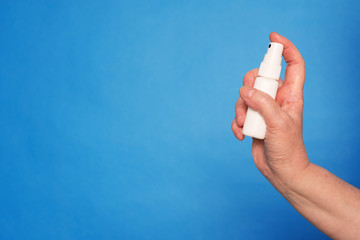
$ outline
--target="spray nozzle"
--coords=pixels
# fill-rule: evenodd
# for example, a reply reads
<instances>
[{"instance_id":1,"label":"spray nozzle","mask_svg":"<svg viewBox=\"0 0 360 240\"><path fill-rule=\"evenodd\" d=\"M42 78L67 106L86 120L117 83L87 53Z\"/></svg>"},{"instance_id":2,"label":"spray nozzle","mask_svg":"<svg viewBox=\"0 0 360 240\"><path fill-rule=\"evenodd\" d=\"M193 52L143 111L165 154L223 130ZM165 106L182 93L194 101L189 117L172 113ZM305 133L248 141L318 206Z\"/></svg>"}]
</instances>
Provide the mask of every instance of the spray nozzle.
<instances>
[{"instance_id":1,"label":"spray nozzle","mask_svg":"<svg viewBox=\"0 0 360 240\"><path fill-rule=\"evenodd\" d=\"M274 64L281 64L281 58L283 49L283 45L279 43L271 42L269 45L267 52L264 57L264 62L268 62Z\"/></svg>"},{"instance_id":2,"label":"spray nozzle","mask_svg":"<svg viewBox=\"0 0 360 240\"><path fill-rule=\"evenodd\" d=\"M278 79L280 75L281 67L282 54L283 50L283 45L279 43L273 42L272 42L268 45L268 49L267 52L264 57L263 61L260 66L260 68L258 74L260 76L268 77L274 79Z\"/></svg>"}]
</instances>

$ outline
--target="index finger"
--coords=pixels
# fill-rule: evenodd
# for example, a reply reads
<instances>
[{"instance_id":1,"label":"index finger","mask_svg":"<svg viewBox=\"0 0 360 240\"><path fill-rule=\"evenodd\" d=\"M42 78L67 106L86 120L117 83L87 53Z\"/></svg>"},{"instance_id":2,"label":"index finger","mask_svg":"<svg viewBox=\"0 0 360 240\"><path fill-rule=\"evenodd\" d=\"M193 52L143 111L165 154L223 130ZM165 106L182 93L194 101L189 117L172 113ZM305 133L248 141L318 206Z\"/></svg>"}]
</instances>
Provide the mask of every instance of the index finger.
<instances>
[{"instance_id":1,"label":"index finger","mask_svg":"<svg viewBox=\"0 0 360 240\"><path fill-rule=\"evenodd\" d=\"M284 48L283 51L283 57L287 64L285 72L285 79L284 86L289 86L290 90L299 97L302 97L302 92L304 84L305 78L305 63L303 58L298 50L292 42L286 38L277 33L271 32L269 37L271 42L277 42L282 44Z\"/></svg>"}]
</instances>

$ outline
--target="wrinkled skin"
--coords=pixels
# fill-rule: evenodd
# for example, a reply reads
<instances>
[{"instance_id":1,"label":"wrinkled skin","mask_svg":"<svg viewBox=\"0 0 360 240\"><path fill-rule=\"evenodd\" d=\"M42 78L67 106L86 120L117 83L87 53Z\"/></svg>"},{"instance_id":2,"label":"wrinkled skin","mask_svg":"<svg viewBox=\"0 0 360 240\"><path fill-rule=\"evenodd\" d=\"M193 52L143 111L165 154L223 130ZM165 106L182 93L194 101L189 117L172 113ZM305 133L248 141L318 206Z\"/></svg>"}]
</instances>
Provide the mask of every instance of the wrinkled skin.
<instances>
[{"instance_id":1,"label":"wrinkled skin","mask_svg":"<svg viewBox=\"0 0 360 240\"><path fill-rule=\"evenodd\" d=\"M360 190L337 177L325 169L309 161L303 141L302 132L303 96L303 87L305 79L305 65L302 57L294 45L287 39L276 33L270 33L270 41L284 44L283 56L287 64L284 83L280 78L278 92L275 100L265 93L253 88L258 69L254 69L245 75L243 81L243 86L240 90L240 96L235 105L235 118L232 124L233 133L241 142L245 137L242 133L247 107L251 107L262 115L267 125L265 140L253 139L252 150L254 162L259 170L296 210L321 231L333 239L359 239L360 233Z\"/></svg>"},{"instance_id":2,"label":"wrinkled skin","mask_svg":"<svg viewBox=\"0 0 360 240\"><path fill-rule=\"evenodd\" d=\"M303 141L302 132L303 96L303 87L305 79L305 64L301 55L294 45L286 38L276 33L270 33L270 41L281 43L284 47L283 56L287 64L285 72L285 81L279 80L279 87L275 101L267 94L253 88L254 82L257 75L258 69L253 69L246 74L243 79L243 86L240 90L240 96L235 105L235 118L232 124L232 130L237 139L241 141L246 137L242 133L247 107L251 107L262 115L267 125L265 140L253 139L252 150L253 158L256 166L265 177L269 178L290 179L300 171L307 167L309 163Z\"/></svg>"}]
</instances>

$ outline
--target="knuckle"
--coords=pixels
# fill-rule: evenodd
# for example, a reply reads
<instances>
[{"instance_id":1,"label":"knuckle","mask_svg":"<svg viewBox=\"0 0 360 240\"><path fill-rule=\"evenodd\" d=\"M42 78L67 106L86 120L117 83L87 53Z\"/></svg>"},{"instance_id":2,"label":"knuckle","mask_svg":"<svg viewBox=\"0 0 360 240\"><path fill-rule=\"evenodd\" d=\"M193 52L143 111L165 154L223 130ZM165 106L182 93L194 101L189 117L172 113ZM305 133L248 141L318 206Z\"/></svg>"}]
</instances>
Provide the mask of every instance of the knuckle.
<instances>
[{"instance_id":1,"label":"knuckle","mask_svg":"<svg viewBox=\"0 0 360 240\"><path fill-rule=\"evenodd\" d=\"M261 105L265 105L267 106L271 104L273 100L271 97L266 94L265 94L258 92L257 93L259 101L259 102Z\"/></svg>"},{"instance_id":2,"label":"knuckle","mask_svg":"<svg viewBox=\"0 0 360 240\"><path fill-rule=\"evenodd\" d=\"M253 69L249 71L244 75L243 80L243 85L247 86L251 85L251 80L255 78L256 77L256 73L258 69L256 68L257 69Z\"/></svg>"},{"instance_id":3,"label":"knuckle","mask_svg":"<svg viewBox=\"0 0 360 240\"><path fill-rule=\"evenodd\" d=\"M294 62L298 64L305 65L305 61L302 55L301 55L297 57Z\"/></svg>"},{"instance_id":4,"label":"knuckle","mask_svg":"<svg viewBox=\"0 0 360 240\"><path fill-rule=\"evenodd\" d=\"M302 56L299 58L299 62L302 64L305 64L305 61L303 57Z\"/></svg>"},{"instance_id":5,"label":"knuckle","mask_svg":"<svg viewBox=\"0 0 360 240\"><path fill-rule=\"evenodd\" d=\"M256 108L260 111L264 110L268 108L272 108L273 103L275 100L269 95L259 90L255 90L254 94L250 97L251 100L254 104Z\"/></svg>"},{"instance_id":6,"label":"knuckle","mask_svg":"<svg viewBox=\"0 0 360 240\"><path fill-rule=\"evenodd\" d=\"M236 127L235 118L232 122L231 127L232 130L235 134L236 130Z\"/></svg>"},{"instance_id":7,"label":"knuckle","mask_svg":"<svg viewBox=\"0 0 360 240\"><path fill-rule=\"evenodd\" d=\"M248 73L244 76L243 81L244 82L242 82L244 86L248 86L249 84L249 76L250 78L249 73Z\"/></svg>"},{"instance_id":8,"label":"knuckle","mask_svg":"<svg viewBox=\"0 0 360 240\"><path fill-rule=\"evenodd\" d=\"M274 123L272 124L274 128L279 129L287 128L288 123L287 119L282 116L279 116L275 119L277 120L272 122Z\"/></svg>"}]
</instances>

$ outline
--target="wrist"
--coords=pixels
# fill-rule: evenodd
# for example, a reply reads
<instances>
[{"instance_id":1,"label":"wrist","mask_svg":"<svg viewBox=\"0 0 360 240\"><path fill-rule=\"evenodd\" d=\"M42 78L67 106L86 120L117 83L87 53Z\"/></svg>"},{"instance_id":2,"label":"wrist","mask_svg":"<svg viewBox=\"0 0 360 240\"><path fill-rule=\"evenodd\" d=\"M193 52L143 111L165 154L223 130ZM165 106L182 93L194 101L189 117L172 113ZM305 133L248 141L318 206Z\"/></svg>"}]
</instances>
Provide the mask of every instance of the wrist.
<instances>
[{"instance_id":1,"label":"wrist","mask_svg":"<svg viewBox=\"0 0 360 240\"><path fill-rule=\"evenodd\" d=\"M282 194L287 194L293 191L299 183L298 179L301 179L303 175L307 175L306 174L312 164L309 160L305 151L303 154L299 154L289 160L286 164L271 166L269 171L264 175L273 186Z\"/></svg>"}]
</instances>

